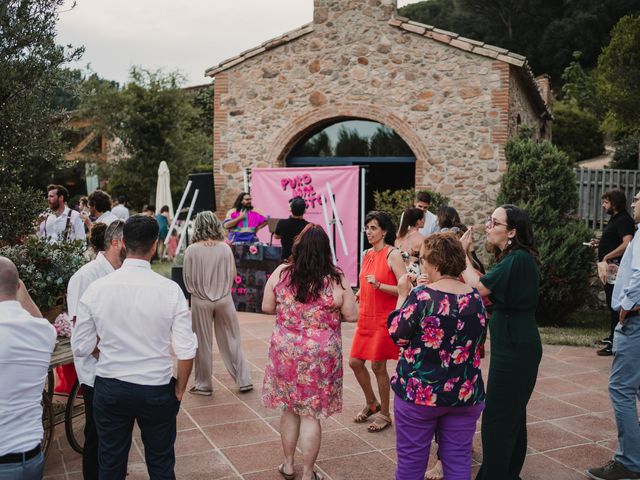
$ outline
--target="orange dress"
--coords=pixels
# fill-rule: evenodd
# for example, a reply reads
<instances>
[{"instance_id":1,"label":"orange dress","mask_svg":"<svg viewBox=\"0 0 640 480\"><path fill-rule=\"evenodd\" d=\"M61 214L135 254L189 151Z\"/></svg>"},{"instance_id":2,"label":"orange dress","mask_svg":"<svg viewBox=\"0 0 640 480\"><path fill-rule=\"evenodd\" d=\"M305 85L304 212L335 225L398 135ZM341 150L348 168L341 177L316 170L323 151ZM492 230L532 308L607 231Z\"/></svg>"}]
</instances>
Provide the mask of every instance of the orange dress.
<instances>
[{"instance_id":1,"label":"orange dress","mask_svg":"<svg viewBox=\"0 0 640 480\"><path fill-rule=\"evenodd\" d=\"M377 252L372 249L368 250L363 259L362 266L359 276L360 287L359 316L351 348L350 357L370 361L393 360L398 359L399 349L390 338L387 326L387 317L396 307L397 297L383 292L367 282L367 275L373 274L380 283L391 285L397 285L397 280L393 271L389 268L387 260L392 247L388 246Z\"/></svg>"}]
</instances>

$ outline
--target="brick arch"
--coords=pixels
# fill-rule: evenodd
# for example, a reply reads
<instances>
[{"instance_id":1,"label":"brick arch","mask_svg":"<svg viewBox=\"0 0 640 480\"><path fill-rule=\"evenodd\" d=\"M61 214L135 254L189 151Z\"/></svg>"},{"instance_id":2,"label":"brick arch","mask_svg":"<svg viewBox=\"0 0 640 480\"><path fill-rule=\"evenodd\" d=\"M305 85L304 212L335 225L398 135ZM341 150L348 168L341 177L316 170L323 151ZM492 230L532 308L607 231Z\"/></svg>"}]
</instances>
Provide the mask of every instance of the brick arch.
<instances>
[{"instance_id":1,"label":"brick arch","mask_svg":"<svg viewBox=\"0 0 640 480\"><path fill-rule=\"evenodd\" d=\"M332 104L311 110L295 118L281 131L272 144L266 159L270 165L281 167L285 166L285 161L290 152L297 143L307 135L327 124L342 120L357 119L375 121L393 129L410 147L416 158L416 186L421 179L424 165L429 162L428 150L422 140L414 131L408 123L396 115L383 108L371 105L349 104Z\"/></svg>"}]
</instances>

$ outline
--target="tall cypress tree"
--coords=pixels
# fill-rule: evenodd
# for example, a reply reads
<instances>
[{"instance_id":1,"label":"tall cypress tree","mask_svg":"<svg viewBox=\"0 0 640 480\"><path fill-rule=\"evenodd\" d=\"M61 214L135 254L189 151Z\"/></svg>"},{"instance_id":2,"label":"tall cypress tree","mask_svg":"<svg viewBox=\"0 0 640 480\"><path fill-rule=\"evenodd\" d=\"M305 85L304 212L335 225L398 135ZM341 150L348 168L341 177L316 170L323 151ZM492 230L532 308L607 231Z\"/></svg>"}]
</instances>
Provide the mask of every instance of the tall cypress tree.
<instances>
[{"instance_id":1,"label":"tall cypress tree","mask_svg":"<svg viewBox=\"0 0 640 480\"><path fill-rule=\"evenodd\" d=\"M586 302L590 295L590 279L595 269L595 258L593 250L581 244L591 239L591 232L577 216L578 194L575 175L570 158L547 141L537 143L526 137L511 139L507 144L505 153L509 169L502 178L501 189L497 200L499 204L511 203L525 209L531 218L541 260L540 274L541 280L541 289L537 315L538 321L543 324L561 325L566 322L569 315Z\"/></svg>"}]
</instances>

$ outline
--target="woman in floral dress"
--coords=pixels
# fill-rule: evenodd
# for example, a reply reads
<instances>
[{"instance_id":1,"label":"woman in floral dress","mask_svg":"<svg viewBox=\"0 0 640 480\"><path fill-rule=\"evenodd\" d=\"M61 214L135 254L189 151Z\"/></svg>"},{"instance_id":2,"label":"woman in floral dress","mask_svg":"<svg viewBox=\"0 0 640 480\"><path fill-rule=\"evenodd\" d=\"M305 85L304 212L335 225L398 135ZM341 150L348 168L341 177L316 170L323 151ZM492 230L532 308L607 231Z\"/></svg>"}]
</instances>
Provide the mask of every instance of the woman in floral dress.
<instances>
[{"instance_id":1,"label":"woman in floral dress","mask_svg":"<svg viewBox=\"0 0 640 480\"><path fill-rule=\"evenodd\" d=\"M293 467L296 446L299 437L304 459L303 480L317 480L322 479L313 469L320 447L321 430L320 419L342 411L342 363L341 320L355 322L357 318L357 308L354 295L341 270L333 265L328 238L322 227L310 224L296 238L289 261L278 267L270 277L265 287L262 309L265 313L276 313L276 324L270 341L269 360L265 368L262 400L265 407L281 409L280 431L285 460L279 467L280 474L287 480L294 479Z\"/></svg>"},{"instance_id":2,"label":"woman in floral dress","mask_svg":"<svg viewBox=\"0 0 640 480\"><path fill-rule=\"evenodd\" d=\"M437 233L431 235L424 241L420 256L422 270L432 282L412 289L411 274L403 275L398 284L397 309L388 316L388 327L391 338L401 349L395 375L391 378L391 387L395 393L394 406L398 463L395 480L424 480L427 466L429 448L435 429L439 431L439 450L444 472L444 478L448 480L469 480L471 473L471 448L477 420L483 410L485 393L480 367L480 345L484 336L486 320L485 309L478 291L461 282L458 278L466 266L465 253L456 235L451 233Z\"/></svg>"}]
</instances>

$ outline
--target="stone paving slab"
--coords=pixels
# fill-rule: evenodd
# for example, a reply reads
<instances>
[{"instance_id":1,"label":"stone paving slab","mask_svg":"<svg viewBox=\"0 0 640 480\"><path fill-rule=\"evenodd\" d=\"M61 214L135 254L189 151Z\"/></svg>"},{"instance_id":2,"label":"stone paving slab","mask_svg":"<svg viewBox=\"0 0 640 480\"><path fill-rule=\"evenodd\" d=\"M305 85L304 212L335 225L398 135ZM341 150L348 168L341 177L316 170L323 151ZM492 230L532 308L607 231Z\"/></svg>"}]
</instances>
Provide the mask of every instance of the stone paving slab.
<instances>
[{"instance_id":1,"label":"stone paving slab","mask_svg":"<svg viewBox=\"0 0 640 480\"><path fill-rule=\"evenodd\" d=\"M214 347L214 397L185 395L177 421L178 433L176 444L176 475L178 479L221 479L270 480L282 479L276 469L281 460L278 412L261 406L260 393L269 340L273 326L273 316L239 313L243 345L251 366L255 390L246 394L240 394L224 367ZM612 357L597 357L594 348L545 346L536 388L528 409L529 449L522 476L523 480L575 480L588 478L583 473L586 468L602 465L611 458L617 446L617 434L607 390L607 380ZM323 436L317 467L327 480L393 479L396 461L394 429L375 434L366 431L366 425L352 423L352 418L360 410L363 398L355 379L345 360L344 397L344 411L322 422ZM55 441L46 462L45 479L81 480L81 458L69 447L60 424ZM129 459L129 480L148 479L140 434L136 428ZM355 324L343 324L344 358L347 359ZM481 458L480 423L474 440L473 473L477 471ZM486 376L491 355L489 351L483 363L483 370ZM300 476L302 455L297 455L296 472ZM389 372L395 367L390 361Z\"/></svg>"}]
</instances>

